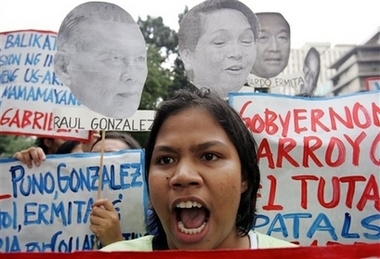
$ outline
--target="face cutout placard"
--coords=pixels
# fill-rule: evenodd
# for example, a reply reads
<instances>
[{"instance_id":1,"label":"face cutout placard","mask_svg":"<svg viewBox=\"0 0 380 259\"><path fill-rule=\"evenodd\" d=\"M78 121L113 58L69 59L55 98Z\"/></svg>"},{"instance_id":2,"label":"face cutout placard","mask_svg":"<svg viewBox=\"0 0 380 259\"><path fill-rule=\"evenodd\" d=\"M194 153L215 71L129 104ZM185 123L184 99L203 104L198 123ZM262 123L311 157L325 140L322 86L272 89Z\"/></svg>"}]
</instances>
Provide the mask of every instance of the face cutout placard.
<instances>
[{"instance_id":1,"label":"face cutout placard","mask_svg":"<svg viewBox=\"0 0 380 259\"><path fill-rule=\"evenodd\" d=\"M147 76L147 52L144 38L138 26L131 15L117 5L105 2L87 2L76 7L69 12L62 22L58 34L57 52L54 57L55 72L60 80L70 88L76 98L85 106L95 112L105 116L116 118L127 118L133 115L138 109L144 84Z\"/></svg>"}]
</instances>

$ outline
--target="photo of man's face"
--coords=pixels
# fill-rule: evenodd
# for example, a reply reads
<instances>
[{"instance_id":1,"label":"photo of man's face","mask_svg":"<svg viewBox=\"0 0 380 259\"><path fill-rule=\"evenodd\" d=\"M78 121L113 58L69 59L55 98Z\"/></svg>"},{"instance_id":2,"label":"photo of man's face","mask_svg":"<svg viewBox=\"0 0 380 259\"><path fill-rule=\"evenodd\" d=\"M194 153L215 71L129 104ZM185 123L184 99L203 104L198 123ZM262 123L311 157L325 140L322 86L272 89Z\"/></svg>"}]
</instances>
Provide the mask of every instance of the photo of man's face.
<instances>
[{"instance_id":1,"label":"photo of man's face","mask_svg":"<svg viewBox=\"0 0 380 259\"><path fill-rule=\"evenodd\" d=\"M257 13L260 23L260 36L257 45L257 56L253 67L251 73L263 78L271 78L276 76L282 72L285 68L287 66L290 54L290 29L289 25L282 15L278 13Z\"/></svg>"},{"instance_id":2,"label":"photo of man's face","mask_svg":"<svg viewBox=\"0 0 380 259\"><path fill-rule=\"evenodd\" d=\"M119 19L94 19L95 14L88 20L76 25L74 32L76 38L70 40L71 44L63 47L62 53L58 47L56 66L63 62L65 64L63 69L59 70L58 76L62 76L62 81L69 87L74 95L83 105L100 114L111 117L118 118L126 118L131 116L137 111L140 101L143 88L147 75L147 71L146 48L145 41L139 28L135 23L124 21L122 17L123 13L117 12Z\"/></svg>"}]
</instances>

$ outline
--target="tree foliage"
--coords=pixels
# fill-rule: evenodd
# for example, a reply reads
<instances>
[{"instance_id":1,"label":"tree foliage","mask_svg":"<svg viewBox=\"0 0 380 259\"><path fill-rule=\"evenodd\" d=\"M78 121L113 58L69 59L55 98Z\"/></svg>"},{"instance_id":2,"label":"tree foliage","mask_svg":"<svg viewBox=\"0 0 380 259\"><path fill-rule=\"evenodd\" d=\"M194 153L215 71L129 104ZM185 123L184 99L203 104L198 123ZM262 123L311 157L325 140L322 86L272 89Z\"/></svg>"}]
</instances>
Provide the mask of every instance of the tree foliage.
<instances>
[{"instance_id":1,"label":"tree foliage","mask_svg":"<svg viewBox=\"0 0 380 259\"><path fill-rule=\"evenodd\" d=\"M0 135L0 158L10 158L16 152L27 148L34 145L35 139L28 137L9 135Z\"/></svg>"}]
</instances>

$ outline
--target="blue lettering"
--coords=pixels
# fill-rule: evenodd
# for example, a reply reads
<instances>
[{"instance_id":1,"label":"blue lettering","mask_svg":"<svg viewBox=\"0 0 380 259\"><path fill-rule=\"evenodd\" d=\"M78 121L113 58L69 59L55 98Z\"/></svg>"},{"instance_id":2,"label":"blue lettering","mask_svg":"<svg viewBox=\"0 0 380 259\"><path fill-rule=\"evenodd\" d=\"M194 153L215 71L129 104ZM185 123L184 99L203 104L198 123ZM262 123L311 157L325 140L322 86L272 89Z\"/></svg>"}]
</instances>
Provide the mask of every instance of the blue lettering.
<instances>
[{"instance_id":1,"label":"blue lettering","mask_svg":"<svg viewBox=\"0 0 380 259\"><path fill-rule=\"evenodd\" d=\"M61 168L65 168L66 166L66 164L64 163L60 163L57 168L57 169L58 187L60 192L65 193L66 193L69 187L70 176L69 175L65 175L61 173Z\"/></svg>"},{"instance_id":2,"label":"blue lettering","mask_svg":"<svg viewBox=\"0 0 380 259\"><path fill-rule=\"evenodd\" d=\"M30 202L25 204L24 205L24 219L23 224L27 226L27 225L34 224L38 224L39 222L38 218L36 218L36 211L31 209L38 206L36 202Z\"/></svg>"},{"instance_id":3,"label":"blue lettering","mask_svg":"<svg viewBox=\"0 0 380 259\"><path fill-rule=\"evenodd\" d=\"M1 70L0 77L0 83L2 84L11 83L16 80L17 76L17 72L20 70L18 68L14 70Z\"/></svg>"},{"instance_id":4,"label":"blue lettering","mask_svg":"<svg viewBox=\"0 0 380 259\"><path fill-rule=\"evenodd\" d=\"M360 235L357 233L349 233L349 231L351 224L351 215L349 213L345 213L345 216L343 225L342 229L341 236L345 238L360 238Z\"/></svg>"},{"instance_id":5,"label":"blue lettering","mask_svg":"<svg viewBox=\"0 0 380 259\"><path fill-rule=\"evenodd\" d=\"M255 229L266 226L270 221L270 218L268 216L261 214L257 214L256 217L255 221L254 228ZM259 224L258 225L258 221L261 221L259 220L263 220L263 223Z\"/></svg>"},{"instance_id":6,"label":"blue lettering","mask_svg":"<svg viewBox=\"0 0 380 259\"><path fill-rule=\"evenodd\" d=\"M136 170L134 174L133 172L131 175L132 179L131 186L134 187L140 187L144 184L143 183L142 181L138 181L137 178L141 176L140 168L140 164L138 163L133 163L135 164L131 164L131 167L135 169Z\"/></svg>"},{"instance_id":7,"label":"blue lettering","mask_svg":"<svg viewBox=\"0 0 380 259\"><path fill-rule=\"evenodd\" d=\"M274 218L272 223L270 225L268 229L267 234L270 235L273 233L271 232L282 232L283 236L286 237L288 236L288 233L286 225L282 216L279 212ZM277 224L278 221L279 225L276 229L275 225Z\"/></svg>"},{"instance_id":8,"label":"blue lettering","mask_svg":"<svg viewBox=\"0 0 380 259\"><path fill-rule=\"evenodd\" d=\"M312 216L312 214L310 213L288 213L290 214L285 214L282 216L286 219L291 218L293 219L293 238L299 238L300 220L298 219L303 218L311 218Z\"/></svg>"},{"instance_id":9,"label":"blue lettering","mask_svg":"<svg viewBox=\"0 0 380 259\"><path fill-rule=\"evenodd\" d=\"M370 224L377 220L378 221L380 220L380 214L375 214L373 215L367 216L366 218L362 219L361 224L364 228L375 231L377 232L373 234L367 233L365 233L363 234L365 238L372 240L380 240L380 224L379 222L375 223L376 224Z\"/></svg>"},{"instance_id":10,"label":"blue lettering","mask_svg":"<svg viewBox=\"0 0 380 259\"><path fill-rule=\"evenodd\" d=\"M7 236L3 239L1 235L0 237L0 250L4 251L5 252L22 252L19 241L17 235L16 237L15 235L11 237Z\"/></svg>"},{"instance_id":11,"label":"blue lettering","mask_svg":"<svg viewBox=\"0 0 380 259\"><path fill-rule=\"evenodd\" d=\"M335 232L335 229L328 218L324 213L320 213L307 232L307 237L312 238L316 231L328 231L330 234L332 239L336 241L337 240L337 236ZM320 223L325 222L325 224L323 227Z\"/></svg>"}]
</instances>

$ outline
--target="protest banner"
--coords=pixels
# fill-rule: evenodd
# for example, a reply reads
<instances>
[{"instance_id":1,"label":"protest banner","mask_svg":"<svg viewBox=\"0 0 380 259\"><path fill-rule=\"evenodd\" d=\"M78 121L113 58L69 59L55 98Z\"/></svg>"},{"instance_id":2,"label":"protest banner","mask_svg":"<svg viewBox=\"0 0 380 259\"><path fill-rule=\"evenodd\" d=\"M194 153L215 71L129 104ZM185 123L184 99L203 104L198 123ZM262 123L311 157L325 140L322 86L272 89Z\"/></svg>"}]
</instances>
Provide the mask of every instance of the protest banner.
<instances>
[{"instance_id":1,"label":"protest banner","mask_svg":"<svg viewBox=\"0 0 380 259\"><path fill-rule=\"evenodd\" d=\"M87 251L68 253L41 253L36 252L32 253L0 253L2 259L49 259L53 257L56 259L110 259L114 258L117 259L121 258L126 259L134 258L155 259L165 259L172 258L191 259L195 258L200 259L218 258L219 259L228 259L232 258L247 259L257 258L264 259L282 258L303 259L318 259L322 258L337 259L371 259L380 258L380 244L357 244L353 245L339 245L324 247L313 246L309 247L283 248L246 250L232 249L227 250L223 249L209 250L208 251L202 250L186 250L177 250L155 251L151 252L147 251L117 251L113 252Z\"/></svg>"},{"instance_id":2,"label":"protest banner","mask_svg":"<svg viewBox=\"0 0 380 259\"><path fill-rule=\"evenodd\" d=\"M0 91L1 95L0 104L0 133L7 134L45 136L57 136L63 138L82 140L87 140L89 137L89 132L69 129L60 129L55 131L53 127L53 116L52 112L55 107L65 106L74 107L80 106L80 104L71 93L70 89L65 86L59 81L54 72L54 66L53 57L56 50L56 33L49 31L25 30L6 32L0 33Z\"/></svg>"},{"instance_id":3,"label":"protest banner","mask_svg":"<svg viewBox=\"0 0 380 259\"><path fill-rule=\"evenodd\" d=\"M144 178L144 157L142 149L113 152L106 152L103 156L102 174L100 174L99 153L79 153L63 155L48 155L46 160L40 166L29 169L23 164L13 159L0 159L0 166L1 170L0 181L0 252L68 252L88 250L92 250L95 243L95 237L89 229L89 218L91 211L91 206L97 198L99 181L101 184L101 197L110 199L119 214L122 233L126 239L132 239L146 234L145 225L147 201ZM98 175L102 175L101 182Z\"/></svg>"},{"instance_id":4,"label":"protest banner","mask_svg":"<svg viewBox=\"0 0 380 259\"><path fill-rule=\"evenodd\" d=\"M240 115L257 141L259 164L261 172L261 187L258 200L258 214L255 229L260 232L303 245L351 244L360 242L367 243L380 242L380 197L379 193L380 141L380 119L379 92L364 92L346 96L329 98L306 98L272 94L250 93L234 93L229 95L229 102Z\"/></svg>"}]
</instances>

